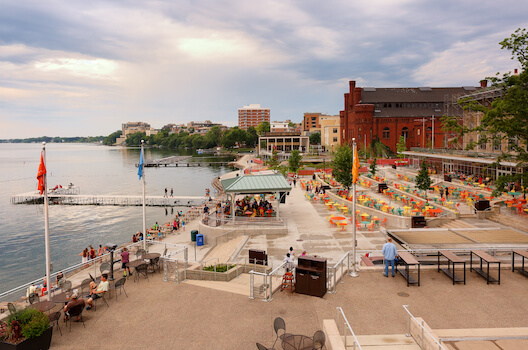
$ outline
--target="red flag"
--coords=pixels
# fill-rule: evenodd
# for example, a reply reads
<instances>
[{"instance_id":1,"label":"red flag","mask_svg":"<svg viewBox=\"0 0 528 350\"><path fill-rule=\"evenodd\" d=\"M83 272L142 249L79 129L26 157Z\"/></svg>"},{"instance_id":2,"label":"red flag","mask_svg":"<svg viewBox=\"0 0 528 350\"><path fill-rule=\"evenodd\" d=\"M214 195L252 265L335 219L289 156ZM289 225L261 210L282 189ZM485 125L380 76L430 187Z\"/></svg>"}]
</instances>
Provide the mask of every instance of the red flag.
<instances>
[{"instance_id":1,"label":"red flag","mask_svg":"<svg viewBox=\"0 0 528 350\"><path fill-rule=\"evenodd\" d=\"M45 189L44 179L44 175L48 172L46 172L46 168L44 162L43 155L43 151L41 154L41 161L39 167L37 176L38 182L38 189L41 195L42 195Z\"/></svg>"}]
</instances>

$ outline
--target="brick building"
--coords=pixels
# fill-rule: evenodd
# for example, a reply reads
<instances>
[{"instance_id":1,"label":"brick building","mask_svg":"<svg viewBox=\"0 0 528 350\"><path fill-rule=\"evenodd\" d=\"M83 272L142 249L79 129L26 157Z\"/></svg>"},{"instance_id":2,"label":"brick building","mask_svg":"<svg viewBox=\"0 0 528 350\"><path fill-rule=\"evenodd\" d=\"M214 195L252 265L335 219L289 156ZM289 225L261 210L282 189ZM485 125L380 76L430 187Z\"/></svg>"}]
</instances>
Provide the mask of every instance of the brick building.
<instances>
[{"instance_id":1,"label":"brick building","mask_svg":"<svg viewBox=\"0 0 528 350\"><path fill-rule=\"evenodd\" d=\"M434 148L445 148L447 135L443 132L440 118L447 113L447 105L455 95L464 95L475 91L481 87L460 87L438 88L423 87L413 88L364 88L356 87L356 81L349 81L349 92L344 95L344 110L340 112L341 133L342 143L351 143L353 137L361 148L364 144L370 145L376 136L394 152L401 134L406 138L406 148L415 147L431 148L434 139Z\"/></svg>"},{"instance_id":2,"label":"brick building","mask_svg":"<svg viewBox=\"0 0 528 350\"><path fill-rule=\"evenodd\" d=\"M247 131L249 127L256 127L260 124L265 121L270 122L270 108L261 108L260 104L251 104L238 109L238 126L239 128Z\"/></svg>"}]
</instances>

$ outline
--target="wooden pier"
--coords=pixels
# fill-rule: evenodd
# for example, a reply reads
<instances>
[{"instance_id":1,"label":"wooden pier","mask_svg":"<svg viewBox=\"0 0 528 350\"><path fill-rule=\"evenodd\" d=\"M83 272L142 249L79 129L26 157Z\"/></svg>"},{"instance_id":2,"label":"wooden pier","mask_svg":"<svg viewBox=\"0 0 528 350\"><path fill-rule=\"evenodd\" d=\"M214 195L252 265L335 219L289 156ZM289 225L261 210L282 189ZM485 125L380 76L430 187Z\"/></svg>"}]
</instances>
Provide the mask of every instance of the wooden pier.
<instances>
[{"instance_id":1,"label":"wooden pier","mask_svg":"<svg viewBox=\"0 0 528 350\"><path fill-rule=\"evenodd\" d=\"M117 206L142 206L143 198L141 195L84 195L76 194L48 193L49 204L70 205L94 205ZM186 206L190 207L202 204L208 198L195 196L177 196L173 197L157 196L146 196L145 206L173 207L176 206ZM30 192L11 196L11 203L16 204L42 204L45 198L37 192Z\"/></svg>"},{"instance_id":2,"label":"wooden pier","mask_svg":"<svg viewBox=\"0 0 528 350\"><path fill-rule=\"evenodd\" d=\"M155 160L144 161L144 167L197 167L219 165L228 165L233 162L219 161L188 161L193 157L189 156L173 156ZM136 168L138 165L136 163Z\"/></svg>"}]
</instances>

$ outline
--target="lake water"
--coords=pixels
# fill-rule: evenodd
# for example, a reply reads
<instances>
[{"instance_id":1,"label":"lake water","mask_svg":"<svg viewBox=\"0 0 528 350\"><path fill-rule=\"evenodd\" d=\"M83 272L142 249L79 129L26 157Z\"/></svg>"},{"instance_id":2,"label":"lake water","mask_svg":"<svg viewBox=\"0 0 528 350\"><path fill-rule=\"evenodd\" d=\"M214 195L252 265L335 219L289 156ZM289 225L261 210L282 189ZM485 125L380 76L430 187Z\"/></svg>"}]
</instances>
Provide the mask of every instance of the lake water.
<instances>
[{"instance_id":1,"label":"lake water","mask_svg":"<svg viewBox=\"0 0 528 350\"><path fill-rule=\"evenodd\" d=\"M40 160L41 144L0 144L0 268L0 293L45 275L44 216L43 205L14 205L9 202L12 195L37 190L36 176ZM142 188L135 165L139 162L139 149L86 144L50 144L46 145L48 188L58 185L66 186L70 183L80 187L81 194L101 194L142 195ZM142 230L142 207L50 205L49 210L51 253L54 271L82 261L78 254L91 244L97 249L98 245L112 242L118 244L130 241L133 233ZM205 188L211 188L211 179L232 170L224 166L208 167L188 167L146 168L146 195L164 195L164 188L174 189L174 196L205 196ZM147 226L151 226L157 221L161 223L172 219L171 208L147 207ZM154 149L145 149L145 160L157 159L173 155L183 155L174 151ZM186 208L173 208L174 212Z\"/></svg>"}]
</instances>

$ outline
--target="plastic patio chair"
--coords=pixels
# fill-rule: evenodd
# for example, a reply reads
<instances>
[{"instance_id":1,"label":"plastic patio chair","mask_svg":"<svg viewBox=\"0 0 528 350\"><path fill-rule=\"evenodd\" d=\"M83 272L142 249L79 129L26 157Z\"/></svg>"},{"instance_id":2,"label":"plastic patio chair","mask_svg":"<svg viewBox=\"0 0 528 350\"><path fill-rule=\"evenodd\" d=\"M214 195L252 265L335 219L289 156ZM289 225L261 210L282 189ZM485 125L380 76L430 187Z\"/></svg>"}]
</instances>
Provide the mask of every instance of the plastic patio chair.
<instances>
[{"instance_id":1,"label":"plastic patio chair","mask_svg":"<svg viewBox=\"0 0 528 350\"><path fill-rule=\"evenodd\" d=\"M124 287L124 285L126 281L126 277L123 277L115 282L114 286L116 297L116 302L117 300L117 291L119 288L120 292L119 294L121 294L121 290L123 290L124 291L126 296L128 297L128 296Z\"/></svg>"},{"instance_id":2,"label":"plastic patio chair","mask_svg":"<svg viewBox=\"0 0 528 350\"><path fill-rule=\"evenodd\" d=\"M56 312L55 312L48 316L49 322L51 327L53 327L53 323L55 322L55 324L59 330L59 331L62 337L62 332L60 328L59 321L59 320L61 316L61 312L60 310Z\"/></svg>"}]
</instances>

